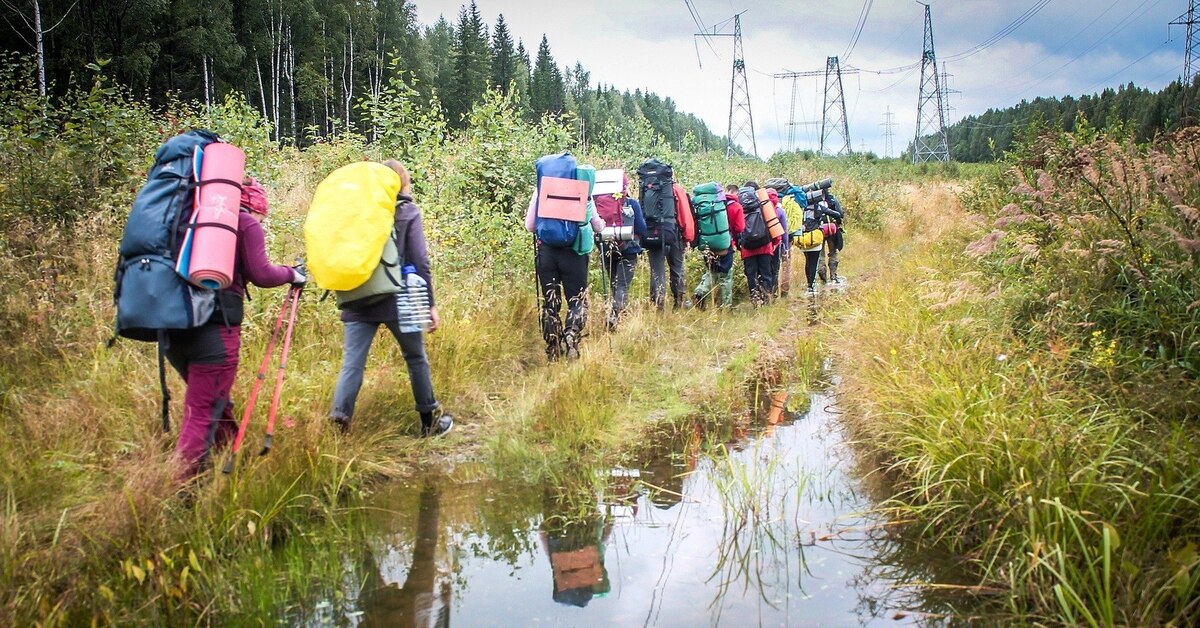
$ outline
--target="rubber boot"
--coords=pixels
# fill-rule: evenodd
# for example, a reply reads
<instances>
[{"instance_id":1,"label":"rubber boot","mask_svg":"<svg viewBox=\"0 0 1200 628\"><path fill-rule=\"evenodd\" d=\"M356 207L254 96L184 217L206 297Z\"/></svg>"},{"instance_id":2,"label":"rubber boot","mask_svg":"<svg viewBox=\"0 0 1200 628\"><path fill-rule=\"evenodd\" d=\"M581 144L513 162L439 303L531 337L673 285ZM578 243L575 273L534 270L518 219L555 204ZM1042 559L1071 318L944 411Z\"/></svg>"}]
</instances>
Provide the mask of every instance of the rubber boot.
<instances>
[{"instance_id":1,"label":"rubber boot","mask_svg":"<svg viewBox=\"0 0 1200 628\"><path fill-rule=\"evenodd\" d=\"M701 309L705 309L709 299L709 295L714 286L713 271L706 271L694 292L694 299L697 306Z\"/></svg>"},{"instance_id":2,"label":"rubber boot","mask_svg":"<svg viewBox=\"0 0 1200 628\"><path fill-rule=\"evenodd\" d=\"M716 273L716 281L720 289L720 307L725 308L730 308L733 304L733 281L734 277L732 272Z\"/></svg>"}]
</instances>

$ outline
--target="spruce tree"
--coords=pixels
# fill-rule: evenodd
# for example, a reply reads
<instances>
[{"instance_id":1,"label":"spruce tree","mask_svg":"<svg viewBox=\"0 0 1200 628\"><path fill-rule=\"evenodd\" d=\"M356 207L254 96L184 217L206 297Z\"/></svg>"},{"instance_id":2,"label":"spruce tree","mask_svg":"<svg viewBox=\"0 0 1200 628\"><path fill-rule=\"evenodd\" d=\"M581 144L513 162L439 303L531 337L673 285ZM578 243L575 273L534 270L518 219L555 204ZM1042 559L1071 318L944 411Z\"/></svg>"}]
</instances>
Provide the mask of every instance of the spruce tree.
<instances>
[{"instance_id":1,"label":"spruce tree","mask_svg":"<svg viewBox=\"0 0 1200 628\"><path fill-rule=\"evenodd\" d=\"M509 93L510 85L516 78L516 70L518 61L512 38L503 15L499 14L493 33L491 45L491 60L490 85L497 87L505 94Z\"/></svg>"},{"instance_id":2,"label":"spruce tree","mask_svg":"<svg viewBox=\"0 0 1200 628\"><path fill-rule=\"evenodd\" d=\"M530 106L532 115L537 118L544 114L558 115L562 113L565 99L563 78L552 57L549 46L547 37L543 35L538 51L531 79L530 100Z\"/></svg>"},{"instance_id":3,"label":"spruce tree","mask_svg":"<svg viewBox=\"0 0 1200 628\"><path fill-rule=\"evenodd\" d=\"M472 0L471 4L461 9L452 49L453 81L446 99L447 116L452 125L463 126L463 118L487 88L491 57L488 42L487 28L482 19L476 3Z\"/></svg>"}]
</instances>

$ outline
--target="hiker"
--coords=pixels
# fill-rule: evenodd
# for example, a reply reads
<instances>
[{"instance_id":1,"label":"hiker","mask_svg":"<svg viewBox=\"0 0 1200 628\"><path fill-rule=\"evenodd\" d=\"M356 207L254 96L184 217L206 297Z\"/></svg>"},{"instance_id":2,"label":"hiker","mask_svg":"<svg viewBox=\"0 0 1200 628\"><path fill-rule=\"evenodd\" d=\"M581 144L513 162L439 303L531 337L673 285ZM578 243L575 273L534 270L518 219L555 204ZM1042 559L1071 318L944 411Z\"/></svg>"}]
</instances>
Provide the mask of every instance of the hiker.
<instances>
[{"instance_id":1,"label":"hiker","mask_svg":"<svg viewBox=\"0 0 1200 628\"><path fill-rule=\"evenodd\" d=\"M538 185L530 199L525 218L525 229L535 235L535 268L542 301L540 320L548 360L553 361L563 357L573 359L579 357L579 345L587 319L588 310L587 291L589 254L594 245L594 234L603 232L606 223L595 210L590 198L591 187L594 183L595 171L591 166L579 166L572 155L565 153L540 157L535 167L538 173ZM580 175L591 178L591 184L585 186L579 197L568 198L557 194L546 198L547 207L542 209L541 189L548 179L580 181ZM587 209L571 219L550 216L551 203L567 202L571 208ZM560 315L564 299L567 304L565 322Z\"/></svg>"},{"instance_id":2,"label":"hiker","mask_svg":"<svg viewBox=\"0 0 1200 628\"><path fill-rule=\"evenodd\" d=\"M369 351L379 327L384 325L398 343L406 364L416 408L420 418L420 435L424 437L444 435L452 430L454 420L450 414L442 412L435 396L422 331L409 331L401 325L401 309L408 306L407 294L391 293L376 299L367 299L346 304L340 315L343 325L343 362L335 390L329 419L344 432L349 431ZM428 306L428 333L435 333L441 323L435 303L431 267L421 211L414 202L409 171L397 160L387 160L382 163L395 172L401 180L393 217L396 241L403 252L401 263L412 264L416 276L423 280Z\"/></svg>"},{"instance_id":3,"label":"hiker","mask_svg":"<svg viewBox=\"0 0 1200 628\"><path fill-rule=\"evenodd\" d=\"M677 309L683 306L686 291L685 286L684 254L688 245L695 237L694 226L687 191L674 183L673 167L656 159L649 159L638 168L639 182L639 198L647 225L646 235L642 239L642 245L648 252L650 271L650 290L652 300L659 311L665 310L666 272L670 272L670 288L673 300L673 307Z\"/></svg>"},{"instance_id":4,"label":"hiker","mask_svg":"<svg viewBox=\"0 0 1200 628\"><path fill-rule=\"evenodd\" d=\"M583 608L595 597L602 597L610 592L611 584L604 561L605 550L612 528L612 523L608 516L598 511L594 506L586 511L566 511L566 504L547 493L546 499L546 512L543 516L539 534L541 544L548 557L552 572L552 598L555 603Z\"/></svg>"},{"instance_id":5,"label":"hiker","mask_svg":"<svg viewBox=\"0 0 1200 628\"><path fill-rule=\"evenodd\" d=\"M242 185L232 281L228 287L217 292L216 309L206 324L189 329L165 331L162 350L167 360L185 382L184 412L176 447L179 480L185 481L199 474L207 463L209 453L230 441L237 431L238 425L234 418L231 392L238 368L245 292L248 282L265 289L287 284L303 285L307 280L302 266L292 267L270 263L265 246L265 235L261 223L268 213L268 203L264 187L252 177L245 177Z\"/></svg>"},{"instance_id":6,"label":"hiker","mask_svg":"<svg viewBox=\"0 0 1200 628\"><path fill-rule=\"evenodd\" d=\"M832 235L825 235L824 245L819 253L817 265L819 277L822 283L826 282L827 278L835 283L841 283L841 279L837 272L839 262L840 252L844 246L844 211L839 201L829 190L824 189L824 200L831 213L827 214L824 219L823 225L836 225L836 228L823 227L823 231L832 231ZM828 276L826 272L826 265L828 265Z\"/></svg>"},{"instance_id":7,"label":"hiker","mask_svg":"<svg viewBox=\"0 0 1200 628\"><path fill-rule=\"evenodd\" d=\"M778 281L779 293L781 297L786 297L790 289L792 272L791 255L791 238L790 231L793 225L799 225L801 221L801 207L793 197L789 203L789 196L794 192L802 195L804 193L793 187L788 179L780 177L768 179L764 185L778 193L779 207L782 213L782 224L784 232L783 240L777 254L779 259L778 272Z\"/></svg>"},{"instance_id":8,"label":"hiker","mask_svg":"<svg viewBox=\"0 0 1200 628\"><path fill-rule=\"evenodd\" d=\"M739 238L745 226L742 206L737 201L737 185L731 184L721 190L718 184L711 184L718 187L718 202L723 204L728 226L729 244L723 251L705 247L704 242L707 236L707 220L700 215L696 216L698 248L702 249L705 272L693 295L696 305L702 308L706 307L709 296L714 289L719 289L718 302L720 308L728 308L733 306L733 276L732 269ZM700 198L701 186L697 186L694 192L693 205L699 213L704 204Z\"/></svg>"},{"instance_id":9,"label":"hiker","mask_svg":"<svg viewBox=\"0 0 1200 628\"><path fill-rule=\"evenodd\" d=\"M780 240L773 254L773 274L775 278L775 282L771 292L772 296L786 297L790 282L782 273L783 262L787 248L790 242L788 234L788 225L785 213L782 208L777 190L766 186L769 200L779 222Z\"/></svg>"},{"instance_id":10,"label":"hiker","mask_svg":"<svg viewBox=\"0 0 1200 628\"><path fill-rule=\"evenodd\" d=\"M815 284L818 270L820 253L824 245L824 235L820 228L822 222L836 215L823 199L816 202L810 200L810 204L803 212L802 228L793 232L794 240L803 250L805 257L805 269L807 284L807 292L811 295L815 294Z\"/></svg>"},{"instance_id":11,"label":"hiker","mask_svg":"<svg viewBox=\"0 0 1200 628\"><path fill-rule=\"evenodd\" d=\"M629 178L622 173L622 185L620 193L593 197L597 213L606 225L603 232L601 246L601 258L612 295L612 304L606 322L608 330L613 330L627 305L629 287L635 274L638 255L643 251L639 239L646 234L646 225L642 208L637 199L631 197ZM632 227L621 231L621 227Z\"/></svg>"},{"instance_id":12,"label":"hiker","mask_svg":"<svg viewBox=\"0 0 1200 628\"><path fill-rule=\"evenodd\" d=\"M759 306L766 304L769 300L775 283L774 268L774 252L781 242L781 237L771 237L769 233L758 234L758 229L753 228L752 222L763 222L764 230L768 211L778 216L771 202L764 203L759 199L757 193L759 186L755 181L747 181L745 185L738 190L739 201L742 206L746 226L742 234L741 255L752 304ZM758 216L751 216L757 212Z\"/></svg>"}]
</instances>

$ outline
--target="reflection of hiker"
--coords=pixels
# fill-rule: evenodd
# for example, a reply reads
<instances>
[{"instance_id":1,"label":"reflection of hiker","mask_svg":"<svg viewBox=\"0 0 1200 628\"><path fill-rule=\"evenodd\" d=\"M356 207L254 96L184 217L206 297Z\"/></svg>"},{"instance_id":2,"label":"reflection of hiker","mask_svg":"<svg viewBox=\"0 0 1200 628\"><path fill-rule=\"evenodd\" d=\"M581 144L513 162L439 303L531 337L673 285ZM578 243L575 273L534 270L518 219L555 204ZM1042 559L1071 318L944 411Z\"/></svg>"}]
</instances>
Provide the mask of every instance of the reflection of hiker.
<instances>
[{"instance_id":1,"label":"reflection of hiker","mask_svg":"<svg viewBox=\"0 0 1200 628\"><path fill-rule=\"evenodd\" d=\"M397 341L406 363L416 408L420 416L422 436L442 435L452 430L453 420L449 414L434 415L440 409L434 393L429 364L425 349L423 332L403 330L400 321L400 311L407 303L403 294L388 294L383 298L358 305L351 303L342 310L341 319L344 324L343 363L335 389L330 419L344 430L348 430L353 416L356 400L362 384L366 359L379 326L385 326ZM428 332L436 332L440 322L435 304L431 268L421 213L413 200L410 174L399 161L390 160L383 162L400 176L400 189L396 199L394 215L394 230L406 263L415 267L415 274L424 280L429 306Z\"/></svg>"},{"instance_id":2,"label":"reflection of hiker","mask_svg":"<svg viewBox=\"0 0 1200 628\"><path fill-rule=\"evenodd\" d=\"M595 597L607 595L611 588L604 562L605 543L612 528L599 512L592 512L580 519L551 516L544 519L540 537L551 564L553 583L552 599L561 604L584 607Z\"/></svg>"},{"instance_id":3,"label":"reflection of hiker","mask_svg":"<svg viewBox=\"0 0 1200 628\"><path fill-rule=\"evenodd\" d=\"M186 383L185 407L176 448L180 479L186 480L198 473L206 462L210 451L228 442L237 431L230 392L238 369L245 288L247 282L266 288L292 283L303 284L307 279L301 270L270 263L266 252L263 228L260 223L267 216L268 204L265 191L258 181L249 176L243 182L237 228L237 241L231 285L217 293L217 308L207 324L186 330L167 330L163 350L166 358Z\"/></svg>"},{"instance_id":4,"label":"reflection of hiker","mask_svg":"<svg viewBox=\"0 0 1200 628\"><path fill-rule=\"evenodd\" d=\"M363 626L423 626L446 627L450 626L450 587L447 581L438 591L437 583L438 569L436 561L436 552L439 536L439 495L434 485L427 481L420 494L411 566L402 585L398 587L388 581L369 548L364 559L365 580L362 593Z\"/></svg>"},{"instance_id":5,"label":"reflection of hiker","mask_svg":"<svg viewBox=\"0 0 1200 628\"><path fill-rule=\"evenodd\" d=\"M607 227L620 226L632 227L634 237L628 240L604 240L601 245L601 258L612 292L613 303L607 319L607 329L614 329L627 304L629 287L635 274L637 257L643 250L638 239L646 233L646 224L640 203L629 195L630 184L627 176L623 178L621 192L605 198L598 196L594 197L597 212Z\"/></svg>"},{"instance_id":6,"label":"reflection of hiker","mask_svg":"<svg viewBox=\"0 0 1200 628\"><path fill-rule=\"evenodd\" d=\"M718 201L724 204L730 236L730 245L725 251L703 249L705 272L694 292L695 301L702 308L706 306L710 291L719 288L719 307L728 308L733 305L733 285L734 275L732 271L738 240L745 226L742 207L737 200L737 185L729 184L724 191L718 193ZM698 231L703 221L697 216Z\"/></svg>"},{"instance_id":7,"label":"reflection of hiker","mask_svg":"<svg viewBox=\"0 0 1200 628\"><path fill-rule=\"evenodd\" d=\"M844 246L844 211L840 203L834 195L825 189L825 201L831 211L824 219L825 224L833 224L837 227L832 229L825 227L825 231L832 231L832 235L826 235L824 245L819 253L817 267L821 282L826 282L827 278L835 283L840 283L841 280L837 272L840 253ZM826 272L826 258L828 262L828 276Z\"/></svg>"}]
</instances>

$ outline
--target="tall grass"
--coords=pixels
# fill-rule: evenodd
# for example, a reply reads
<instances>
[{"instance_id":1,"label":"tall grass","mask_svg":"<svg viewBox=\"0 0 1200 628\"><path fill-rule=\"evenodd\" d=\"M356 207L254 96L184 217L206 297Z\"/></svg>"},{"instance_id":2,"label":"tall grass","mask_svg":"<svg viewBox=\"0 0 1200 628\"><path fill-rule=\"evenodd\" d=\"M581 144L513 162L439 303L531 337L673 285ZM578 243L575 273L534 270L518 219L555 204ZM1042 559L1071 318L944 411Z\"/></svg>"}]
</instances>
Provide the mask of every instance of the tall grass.
<instances>
[{"instance_id":1,"label":"tall grass","mask_svg":"<svg viewBox=\"0 0 1200 628\"><path fill-rule=\"evenodd\" d=\"M850 298L845 326L836 333L845 388L844 400L855 436L895 486L895 495L886 505L898 520L917 520L918 537L931 546L961 557L982 584L1008 590L1002 603L1011 620L1104 626L1188 623L1200 607L1200 560L1195 551L1200 511L1200 447L1195 425L1160 420L1126 406L1080 379L1069 359L1014 333L1004 308L995 306L1009 286L993 283L962 251L976 235L969 221L956 218L935 237L929 229L940 225L915 221L907 235L916 245Z\"/></svg>"}]
</instances>

